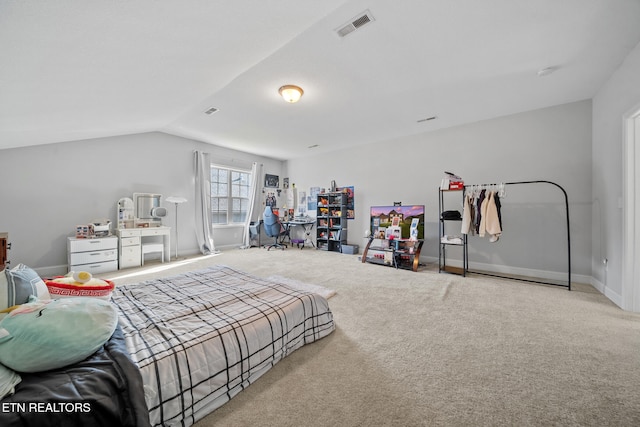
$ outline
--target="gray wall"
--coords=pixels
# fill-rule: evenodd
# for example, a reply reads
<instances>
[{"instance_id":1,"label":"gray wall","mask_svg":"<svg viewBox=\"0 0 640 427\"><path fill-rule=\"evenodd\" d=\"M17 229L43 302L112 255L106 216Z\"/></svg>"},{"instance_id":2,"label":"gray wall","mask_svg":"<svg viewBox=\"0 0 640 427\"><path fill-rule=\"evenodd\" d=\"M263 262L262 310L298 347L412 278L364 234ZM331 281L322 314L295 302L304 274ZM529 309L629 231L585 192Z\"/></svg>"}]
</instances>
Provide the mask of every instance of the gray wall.
<instances>
[{"instance_id":1,"label":"gray wall","mask_svg":"<svg viewBox=\"0 0 640 427\"><path fill-rule=\"evenodd\" d=\"M436 261L438 254L438 186L445 170L461 175L468 184L506 182L526 180L550 180L564 187L569 197L571 222L572 268L576 280L591 282L591 101L583 101L475 123L430 133L421 134L347 150L287 161L286 173L300 191L312 186L329 187L332 178L340 185L353 185L355 189L356 218L349 223L349 241L362 247L365 242L363 237L369 221L369 206L374 205L388 205L398 200L406 204L426 204L426 239L423 254L426 261ZM536 275L550 279L566 279L567 253L564 199L560 190L550 185L507 186L507 196L503 201L503 236L497 244L478 237L470 238L470 261L473 267L496 271ZM461 210L461 196L458 205Z\"/></svg>"},{"instance_id":2,"label":"gray wall","mask_svg":"<svg viewBox=\"0 0 640 427\"><path fill-rule=\"evenodd\" d=\"M178 208L179 248L180 255L196 253L198 247L194 231L193 150L201 150L211 153L213 161L225 165L249 168L253 161L263 164L263 172L281 175L283 162L161 133L141 134L53 144L0 151L0 231L7 231L12 245L9 258L13 267L21 262L35 268L42 274L54 274L65 273L67 264L66 243L67 236L74 235L76 224L85 224L99 218L110 218L115 227L117 202L122 197L132 197L133 192L149 192L186 197L189 201ZM240 245L243 231L237 227L224 227L214 230L216 247ZM172 227L175 223L175 205L164 203L169 212L163 223Z\"/></svg>"},{"instance_id":3,"label":"gray wall","mask_svg":"<svg viewBox=\"0 0 640 427\"><path fill-rule=\"evenodd\" d=\"M623 117L633 108L640 108L640 45L638 45L593 99L593 251L592 255L593 277L601 291L617 304L622 305L622 283L623 203L622 198L624 174L623 157L624 136ZM602 262L604 258L608 259L608 269Z\"/></svg>"},{"instance_id":4,"label":"gray wall","mask_svg":"<svg viewBox=\"0 0 640 427\"><path fill-rule=\"evenodd\" d=\"M594 98L593 103L585 101L527 112L435 132L412 136L333 153L292 160L287 163L255 156L161 133L151 133L4 150L0 151L0 231L8 231L13 248L9 253L13 265L23 262L51 274L66 266L66 237L73 234L74 226L105 216L115 221L116 201L138 190L186 196L190 202L180 207L180 254L195 253L197 245L193 231L192 151L196 149L208 151L223 164L248 166L253 160L265 164L263 171L289 178L300 191L312 186L328 187L333 178L340 185L354 185L356 192L356 219L350 223L350 242L362 245L370 205L398 202L427 204L427 240L424 253L427 260L433 262L437 256L437 188L444 170L450 170L463 176L468 183L545 179L560 183L569 193L574 274L588 282L592 274L607 296L619 304L621 290L622 214L619 204L622 193L622 116L640 102L640 47L636 48ZM504 201L505 233L498 246L475 238L471 241L472 261L482 266L558 274L564 269L565 246L560 239L544 235L541 241L537 231L547 230L546 224L561 224L561 199L552 188L525 192L513 186ZM241 231L236 228L216 230L216 243L221 246L240 244ZM603 271L601 259L609 258L608 272ZM173 208L165 222L173 227ZM551 228L553 233L565 234L563 230Z\"/></svg>"}]
</instances>

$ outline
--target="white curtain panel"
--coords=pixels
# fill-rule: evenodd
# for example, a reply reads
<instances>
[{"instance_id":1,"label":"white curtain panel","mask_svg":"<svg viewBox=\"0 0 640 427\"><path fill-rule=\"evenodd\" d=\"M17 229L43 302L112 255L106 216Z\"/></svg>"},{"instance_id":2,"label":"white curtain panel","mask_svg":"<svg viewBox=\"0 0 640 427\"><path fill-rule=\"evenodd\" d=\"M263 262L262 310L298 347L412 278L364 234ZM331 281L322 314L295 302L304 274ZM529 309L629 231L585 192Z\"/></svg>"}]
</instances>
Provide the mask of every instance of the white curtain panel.
<instances>
[{"instance_id":1,"label":"white curtain panel","mask_svg":"<svg viewBox=\"0 0 640 427\"><path fill-rule=\"evenodd\" d=\"M251 246L250 241L250 227L251 219L253 216L253 211L255 203L258 184L258 174L257 172L258 166L256 162L253 162L252 166L251 175L251 181L249 193L249 203L243 231L243 248L248 248Z\"/></svg>"},{"instance_id":2,"label":"white curtain panel","mask_svg":"<svg viewBox=\"0 0 640 427\"><path fill-rule=\"evenodd\" d=\"M208 255L216 252L214 244L213 235L211 209L211 166L209 153L198 151L194 151L195 192L195 226L197 239L201 253Z\"/></svg>"}]
</instances>

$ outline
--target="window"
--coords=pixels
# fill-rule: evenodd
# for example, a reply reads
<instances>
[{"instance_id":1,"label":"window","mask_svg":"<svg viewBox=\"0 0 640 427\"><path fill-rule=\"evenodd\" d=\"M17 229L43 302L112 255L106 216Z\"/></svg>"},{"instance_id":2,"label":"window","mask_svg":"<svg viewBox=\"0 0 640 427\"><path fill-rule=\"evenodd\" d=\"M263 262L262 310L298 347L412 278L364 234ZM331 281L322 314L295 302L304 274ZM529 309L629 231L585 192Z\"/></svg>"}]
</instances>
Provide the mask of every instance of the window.
<instances>
[{"instance_id":1,"label":"window","mask_svg":"<svg viewBox=\"0 0 640 427\"><path fill-rule=\"evenodd\" d=\"M251 173L244 171L212 166L211 169L211 191L212 223L215 225L222 225L244 223L248 214Z\"/></svg>"}]
</instances>

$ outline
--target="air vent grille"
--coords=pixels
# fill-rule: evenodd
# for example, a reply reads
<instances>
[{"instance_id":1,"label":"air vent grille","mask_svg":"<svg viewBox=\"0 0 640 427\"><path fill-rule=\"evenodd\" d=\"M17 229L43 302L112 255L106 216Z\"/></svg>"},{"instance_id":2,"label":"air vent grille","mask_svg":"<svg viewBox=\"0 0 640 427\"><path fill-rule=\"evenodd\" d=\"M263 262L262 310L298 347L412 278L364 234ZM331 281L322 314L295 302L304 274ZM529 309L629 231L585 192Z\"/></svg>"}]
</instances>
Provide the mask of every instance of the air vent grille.
<instances>
[{"instance_id":1,"label":"air vent grille","mask_svg":"<svg viewBox=\"0 0 640 427\"><path fill-rule=\"evenodd\" d=\"M210 115L211 115L220 110L216 109L218 108L212 107L210 108L204 112L205 114Z\"/></svg>"},{"instance_id":2,"label":"air vent grille","mask_svg":"<svg viewBox=\"0 0 640 427\"><path fill-rule=\"evenodd\" d=\"M341 37L343 37L352 32L356 29L352 24L348 24L348 25L341 28L337 30L338 35Z\"/></svg>"},{"instance_id":3,"label":"air vent grille","mask_svg":"<svg viewBox=\"0 0 640 427\"><path fill-rule=\"evenodd\" d=\"M356 29L359 28L367 23L371 21L371 20L367 14L364 15L352 22L353 25Z\"/></svg>"},{"instance_id":4,"label":"air vent grille","mask_svg":"<svg viewBox=\"0 0 640 427\"><path fill-rule=\"evenodd\" d=\"M345 36L360 28L366 24L373 21L374 19L370 12L368 10L354 18L344 25L340 27L336 30L337 34L341 37Z\"/></svg>"},{"instance_id":5,"label":"air vent grille","mask_svg":"<svg viewBox=\"0 0 640 427\"><path fill-rule=\"evenodd\" d=\"M417 119L417 123L427 122L428 121L434 120L438 117L436 116L433 116L425 118L418 120Z\"/></svg>"}]
</instances>

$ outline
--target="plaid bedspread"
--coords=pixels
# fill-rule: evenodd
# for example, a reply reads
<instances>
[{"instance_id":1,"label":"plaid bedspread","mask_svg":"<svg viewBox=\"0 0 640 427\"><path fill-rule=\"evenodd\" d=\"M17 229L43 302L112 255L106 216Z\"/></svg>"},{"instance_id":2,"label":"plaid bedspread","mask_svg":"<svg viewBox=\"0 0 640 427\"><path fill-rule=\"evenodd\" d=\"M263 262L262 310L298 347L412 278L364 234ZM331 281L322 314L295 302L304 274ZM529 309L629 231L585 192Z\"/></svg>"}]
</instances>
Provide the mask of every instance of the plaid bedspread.
<instances>
[{"instance_id":1,"label":"plaid bedspread","mask_svg":"<svg viewBox=\"0 0 640 427\"><path fill-rule=\"evenodd\" d=\"M152 425L190 425L222 405L262 375L280 360L299 347L328 335L336 328L326 299L316 294L295 290L285 285L271 282L225 266L215 266L210 268L141 283L116 287L112 300L120 312L120 322L128 348L142 375Z\"/></svg>"}]
</instances>

